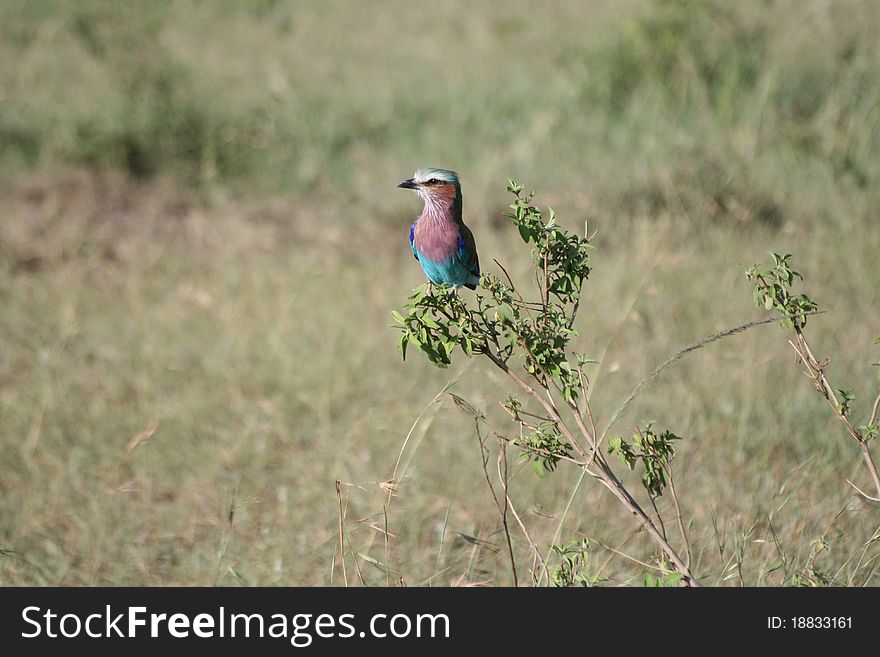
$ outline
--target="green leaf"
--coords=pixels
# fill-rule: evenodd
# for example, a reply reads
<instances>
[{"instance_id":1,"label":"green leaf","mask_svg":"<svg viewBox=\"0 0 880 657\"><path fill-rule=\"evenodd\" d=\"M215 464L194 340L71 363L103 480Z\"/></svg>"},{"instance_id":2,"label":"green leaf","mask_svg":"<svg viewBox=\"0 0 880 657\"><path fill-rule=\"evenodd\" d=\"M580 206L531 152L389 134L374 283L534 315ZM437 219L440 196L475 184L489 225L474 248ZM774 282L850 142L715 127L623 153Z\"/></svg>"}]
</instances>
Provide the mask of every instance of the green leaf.
<instances>
[{"instance_id":1,"label":"green leaf","mask_svg":"<svg viewBox=\"0 0 880 657\"><path fill-rule=\"evenodd\" d=\"M406 353L407 347L409 340L409 335L405 333L399 337L398 344L398 349L403 362L406 358Z\"/></svg>"},{"instance_id":2,"label":"green leaf","mask_svg":"<svg viewBox=\"0 0 880 657\"><path fill-rule=\"evenodd\" d=\"M513 309L509 304L505 303L496 307L495 312L495 316L496 320L505 323L511 322L513 318Z\"/></svg>"},{"instance_id":3,"label":"green leaf","mask_svg":"<svg viewBox=\"0 0 880 657\"><path fill-rule=\"evenodd\" d=\"M684 574L677 572L667 574L664 578L664 585L669 587L673 587L678 586L683 577Z\"/></svg>"}]
</instances>

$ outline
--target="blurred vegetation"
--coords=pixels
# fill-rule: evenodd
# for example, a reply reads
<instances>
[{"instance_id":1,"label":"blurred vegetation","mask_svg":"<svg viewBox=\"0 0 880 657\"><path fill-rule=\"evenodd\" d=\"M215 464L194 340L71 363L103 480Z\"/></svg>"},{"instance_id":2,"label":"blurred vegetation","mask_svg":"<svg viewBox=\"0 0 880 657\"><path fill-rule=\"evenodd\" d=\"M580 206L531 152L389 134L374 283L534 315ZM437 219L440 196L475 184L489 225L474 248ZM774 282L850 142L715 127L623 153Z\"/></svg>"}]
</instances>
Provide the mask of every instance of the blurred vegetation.
<instances>
[{"instance_id":1,"label":"blurred vegetation","mask_svg":"<svg viewBox=\"0 0 880 657\"><path fill-rule=\"evenodd\" d=\"M499 11L468 11L455 3L416 12L353 7L349 3L121 2L90 0L76 3L18 0L0 8L3 101L0 105L0 163L7 168L70 164L123 170L140 179L168 171L192 185L234 184L299 195L343 189L367 194L373 179L363 171L392 172L418 152L466 170L506 165L541 185L550 174L560 184L584 186L584 180L626 181L600 192L652 205L671 202L660 172L672 158L677 164L670 173L686 210L776 223L823 198L831 186L865 191L877 188L878 106L880 99L880 47L874 37L880 9L866 2L803 7L801 2L665 0L633 12L602 33L579 29L597 13L576 3L553 3L535 19L521 2ZM456 52L451 36L459 29L480 66ZM791 199L809 177L813 193L801 204ZM536 143L518 144L510 138L524 130ZM827 219L821 205L810 213ZM383 24L396 14L395 30Z\"/></svg>"},{"instance_id":2,"label":"blurred vegetation","mask_svg":"<svg viewBox=\"0 0 880 657\"><path fill-rule=\"evenodd\" d=\"M448 166L462 173L466 215L488 269L495 257L520 278L529 265L500 214L509 175L539 190L539 202L599 230L595 267L580 314L578 350L600 361L593 376L603 381L593 405L607 416L640 378L684 344L756 315L738 263L756 262L769 249L794 254L824 314L809 323L816 350L832 352L834 380L857 390L877 389L869 351L880 321L880 230L880 4L866 1L818 3L783 0L584 1L466 3L242 2L8 0L0 6L0 584L338 583L335 479L341 479L351 551L368 583L508 583L492 501L485 492L471 419L433 398L453 378L456 393L502 425L498 380L480 368L443 372L399 361L387 313L423 281L405 240L418 203L393 186L419 166ZM859 478L860 460L794 366L778 331L757 329L692 355L647 389L617 427L653 419L682 435L675 460L689 468L679 490L693 533L696 571L705 583L878 582L872 553L858 560L874 510L856 501L843 480ZM558 544L589 542L592 552L577 561L582 581L642 584L645 572L597 547L595 540L630 541L625 548L650 559L650 548L600 496L582 495L574 501ZM575 480L560 469L539 481L525 463L511 487L537 540L549 546ZM391 506L386 488L409 430L428 404L407 441ZM870 400L856 399L851 412L863 415Z\"/></svg>"}]
</instances>

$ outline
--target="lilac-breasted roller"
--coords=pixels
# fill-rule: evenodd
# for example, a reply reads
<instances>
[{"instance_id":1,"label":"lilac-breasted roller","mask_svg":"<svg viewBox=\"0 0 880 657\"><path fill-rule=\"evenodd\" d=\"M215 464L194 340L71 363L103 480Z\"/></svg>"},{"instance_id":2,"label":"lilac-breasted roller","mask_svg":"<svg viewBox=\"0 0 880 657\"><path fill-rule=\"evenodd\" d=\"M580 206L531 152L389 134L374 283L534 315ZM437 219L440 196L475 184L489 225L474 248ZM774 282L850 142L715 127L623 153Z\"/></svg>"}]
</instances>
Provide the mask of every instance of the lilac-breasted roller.
<instances>
[{"instance_id":1,"label":"lilac-breasted roller","mask_svg":"<svg viewBox=\"0 0 880 657\"><path fill-rule=\"evenodd\" d=\"M462 220L462 197L460 184L456 173L445 169L425 168L416 171L414 177L401 182L398 187L414 190L424 201L423 211L410 228L410 243L413 254L419 262L430 282L456 287L463 285L474 290L480 281L479 262L475 242L471 232Z\"/></svg>"}]
</instances>

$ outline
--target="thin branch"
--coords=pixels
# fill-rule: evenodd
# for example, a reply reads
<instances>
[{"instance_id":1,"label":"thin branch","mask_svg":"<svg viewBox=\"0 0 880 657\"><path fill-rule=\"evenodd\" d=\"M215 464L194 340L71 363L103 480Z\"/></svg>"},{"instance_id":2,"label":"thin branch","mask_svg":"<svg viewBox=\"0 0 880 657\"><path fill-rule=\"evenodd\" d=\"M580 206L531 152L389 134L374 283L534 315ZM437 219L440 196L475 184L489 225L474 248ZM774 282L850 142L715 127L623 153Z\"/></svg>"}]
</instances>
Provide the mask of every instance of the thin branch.
<instances>
[{"instance_id":1,"label":"thin branch","mask_svg":"<svg viewBox=\"0 0 880 657\"><path fill-rule=\"evenodd\" d=\"M506 455L506 447L503 442L499 444L499 452L496 464L499 478L501 482L504 493L504 501L503 510L501 513L503 526L508 549L514 583L514 587L518 587L518 578L510 533L507 521L507 512L510 504L508 466Z\"/></svg>"},{"instance_id":2,"label":"thin branch","mask_svg":"<svg viewBox=\"0 0 880 657\"><path fill-rule=\"evenodd\" d=\"M588 429L584 422L583 416L578 405L573 401L569 401L569 407L571 408L573 417L578 428L587 440L593 452L593 459L596 459L596 447L597 449L595 434Z\"/></svg>"},{"instance_id":3,"label":"thin branch","mask_svg":"<svg viewBox=\"0 0 880 657\"><path fill-rule=\"evenodd\" d=\"M541 405L552 419L554 423L563 435L581 455L585 460L589 458L561 417L555 406L546 400L503 361L495 354L487 350L486 355L497 367L511 378L520 388Z\"/></svg>"},{"instance_id":4,"label":"thin branch","mask_svg":"<svg viewBox=\"0 0 880 657\"><path fill-rule=\"evenodd\" d=\"M877 417L878 409L880 406L880 391L874 401L870 417L867 423L867 427L873 425Z\"/></svg>"},{"instance_id":5,"label":"thin branch","mask_svg":"<svg viewBox=\"0 0 880 657\"><path fill-rule=\"evenodd\" d=\"M543 287L542 291L543 305L545 312L549 303L548 278L548 259L546 253L543 256Z\"/></svg>"},{"instance_id":6,"label":"thin branch","mask_svg":"<svg viewBox=\"0 0 880 657\"><path fill-rule=\"evenodd\" d=\"M505 446L502 442L499 446L499 456L496 464L500 481L501 481L504 493L504 504L502 510L500 508L503 527L511 565L514 587L518 587L518 577L512 543L512 539L510 533L507 520L507 513L509 506L509 484ZM503 460L504 465L503 472L501 465Z\"/></svg>"},{"instance_id":7,"label":"thin branch","mask_svg":"<svg viewBox=\"0 0 880 657\"><path fill-rule=\"evenodd\" d=\"M741 324L707 336L685 347L657 367L637 384L630 394L615 412L603 431L599 442L603 441L610 429L620 417L623 412L647 384L653 381L668 368L686 355L703 347L708 344L732 335L740 333L754 327L778 321L776 317L759 320L755 320ZM789 316L794 317L821 314L826 311L812 311Z\"/></svg>"},{"instance_id":8,"label":"thin branch","mask_svg":"<svg viewBox=\"0 0 880 657\"><path fill-rule=\"evenodd\" d=\"M583 394L583 403L590 425L590 431L593 437L597 436L597 432L589 401L589 398L587 394L587 387L585 377L582 368L579 367L578 370L581 387ZM596 447L598 450L598 445Z\"/></svg>"},{"instance_id":9,"label":"thin branch","mask_svg":"<svg viewBox=\"0 0 880 657\"><path fill-rule=\"evenodd\" d=\"M542 573L541 577L546 576L547 572L547 567L546 563L542 557L538 548L532 539L527 529L520 516L517 512L506 490L505 491L507 504L512 514L517 522L532 550L535 557L540 564L541 565Z\"/></svg>"},{"instance_id":10,"label":"thin branch","mask_svg":"<svg viewBox=\"0 0 880 657\"><path fill-rule=\"evenodd\" d=\"M692 557L690 545L684 525L681 509L675 487L671 467L667 466L666 467L670 491L676 513L678 526L684 546L685 558L686 565L690 568Z\"/></svg>"},{"instance_id":11,"label":"thin branch","mask_svg":"<svg viewBox=\"0 0 880 657\"><path fill-rule=\"evenodd\" d=\"M699 586L689 568L660 532L650 518L600 455L594 451L595 460L599 469L595 472L588 472L610 491L624 506L643 527L684 577L684 584L693 587ZM554 421L558 429L585 460L590 459L560 415L555 406L546 400L495 354L487 350L486 354L495 365L504 372L531 397L541 404ZM577 422L578 415L574 414ZM545 386L545 391L549 392Z\"/></svg>"},{"instance_id":12,"label":"thin branch","mask_svg":"<svg viewBox=\"0 0 880 657\"><path fill-rule=\"evenodd\" d=\"M587 440L593 450L593 454L589 461L596 460L595 437L595 432L591 433L586 429L579 409L573 401L569 401L568 405L573 411L573 416L578 427L582 434ZM551 405L552 405L555 417L561 421L561 416L557 408L551 392L547 383L547 376L540 377L535 373L529 373L532 377L544 390ZM538 367L538 361L528 344L520 340L520 345L528 354L536 368ZM572 443L576 450L586 459L587 455L575 438ZM564 399L563 391L556 380L550 377L549 381Z\"/></svg>"},{"instance_id":13,"label":"thin branch","mask_svg":"<svg viewBox=\"0 0 880 657\"><path fill-rule=\"evenodd\" d=\"M485 479L501 519L503 532L508 550L514 586L518 586L518 577L510 533L507 520L507 503L506 499L507 481L502 477L499 464L499 476L505 491L505 501L503 505L499 499L489 473L488 464L489 455L480 427L481 415L471 407L472 414L474 418L475 430L480 451L481 463ZM453 398L460 407L465 402L453 394Z\"/></svg>"},{"instance_id":14,"label":"thin branch","mask_svg":"<svg viewBox=\"0 0 880 657\"><path fill-rule=\"evenodd\" d=\"M853 488L864 498L872 502L880 503L880 498L876 497L873 497L865 492L852 482L848 479L844 480Z\"/></svg>"},{"instance_id":15,"label":"thin branch","mask_svg":"<svg viewBox=\"0 0 880 657\"><path fill-rule=\"evenodd\" d=\"M579 378L581 385L581 389L583 393L583 402L585 411L590 424L590 432L593 437L592 445L593 453L589 467L601 452L601 447L602 439L596 440L597 431L593 415L591 409L585 378L582 367L578 367Z\"/></svg>"},{"instance_id":16,"label":"thin branch","mask_svg":"<svg viewBox=\"0 0 880 657\"><path fill-rule=\"evenodd\" d=\"M677 553L659 532L656 526L647 515L631 494L616 477L607 464L600 462L601 471L605 476L598 479L617 498L642 525L660 547L675 566L676 570L684 576L684 583L690 587L699 587L689 568Z\"/></svg>"},{"instance_id":17,"label":"thin branch","mask_svg":"<svg viewBox=\"0 0 880 657\"><path fill-rule=\"evenodd\" d=\"M816 359L804 334L799 326L795 325L795 331L797 335L797 346L790 341L790 343L808 370L806 374L814 383L819 391L826 399L831 407L833 412L845 427L847 431L858 443L862 456L879 497L880 497L880 476L868 445L868 441L862 434L860 430L853 426L844 412L842 405L833 387L824 372L828 362L827 358L820 362ZM873 496L862 495L872 501L880 501ZM876 410L878 402L875 401L872 417ZM861 493L860 489L856 488Z\"/></svg>"},{"instance_id":18,"label":"thin branch","mask_svg":"<svg viewBox=\"0 0 880 657\"><path fill-rule=\"evenodd\" d=\"M518 410L519 414L534 418L543 421L552 423L553 421L551 418L530 412L523 409Z\"/></svg>"},{"instance_id":19,"label":"thin branch","mask_svg":"<svg viewBox=\"0 0 880 657\"><path fill-rule=\"evenodd\" d=\"M496 432L494 434L497 439L520 448L527 452L535 453L547 457L549 457L569 462L582 468L586 466L584 462L570 457L563 454L555 453L540 447L527 446L500 434Z\"/></svg>"},{"instance_id":20,"label":"thin branch","mask_svg":"<svg viewBox=\"0 0 880 657\"><path fill-rule=\"evenodd\" d=\"M664 539L664 540L668 540L664 520L657 506L656 502L657 496L649 493L649 499L660 527L660 531Z\"/></svg>"},{"instance_id":21,"label":"thin branch","mask_svg":"<svg viewBox=\"0 0 880 657\"><path fill-rule=\"evenodd\" d=\"M656 565L648 563L603 543L598 540L585 535L582 535L588 540L595 543L604 549L607 550L615 555L622 557L639 565L645 568L666 574L670 573L669 569ZM628 538L623 542L625 543Z\"/></svg>"},{"instance_id":22,"label":"thin branch","mask_svg":"<svg viewBox=\"0 0 880 657\"><path fill-rule=\"evenodd\" d=\"M531 319L531 312L529 306L532 305L539 305L525 301L525 300L516 288L507 270L497 259L493 259L493 260L503 272L511 289L518 297L524 308Z\"/></svg>"}]
</instances>

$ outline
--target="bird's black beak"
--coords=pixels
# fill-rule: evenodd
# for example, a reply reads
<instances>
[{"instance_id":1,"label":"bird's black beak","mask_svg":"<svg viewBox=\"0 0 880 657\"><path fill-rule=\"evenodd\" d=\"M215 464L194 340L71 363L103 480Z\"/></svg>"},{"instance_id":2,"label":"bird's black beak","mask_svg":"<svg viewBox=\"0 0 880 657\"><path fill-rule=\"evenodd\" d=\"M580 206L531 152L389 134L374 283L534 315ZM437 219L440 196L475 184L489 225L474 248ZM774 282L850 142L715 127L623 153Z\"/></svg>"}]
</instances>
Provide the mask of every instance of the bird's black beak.
<instances>
[{"instance_id":1,"label":"bird's black beak","mask_svg":"<svg viewBox=\"0 0 880 657\"><path fill-rule=\"evenodd\" d=\"M418 185L413 178L402 181L396 186L400 188L411 189L417 189Z\"/></svg>"}]
</instances>

